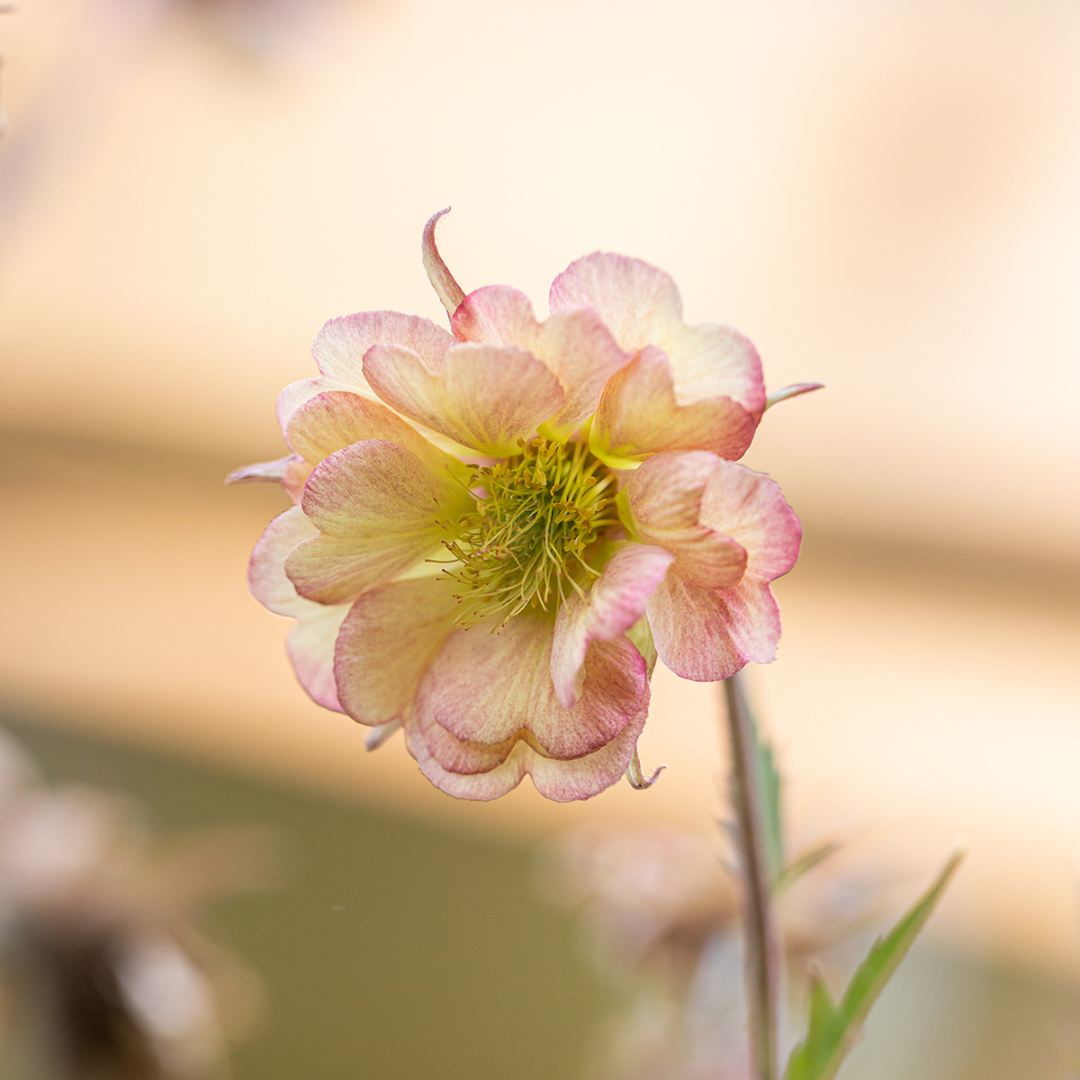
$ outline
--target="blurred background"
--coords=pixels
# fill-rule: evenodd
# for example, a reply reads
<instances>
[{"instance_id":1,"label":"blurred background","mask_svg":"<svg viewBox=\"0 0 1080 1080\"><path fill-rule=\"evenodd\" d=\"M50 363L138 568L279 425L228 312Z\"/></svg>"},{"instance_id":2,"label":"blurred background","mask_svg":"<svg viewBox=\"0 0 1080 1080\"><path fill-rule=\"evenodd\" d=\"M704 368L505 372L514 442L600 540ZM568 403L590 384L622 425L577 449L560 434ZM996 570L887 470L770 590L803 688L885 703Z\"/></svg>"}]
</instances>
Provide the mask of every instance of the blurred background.
<instances>
[{"instance_id":1,"label":"blurred background","mask_svg":"<svg viewBox=\"0 0 1080 1080\"><path fill-rule=\"evenodd\" d=\"M542 313L549 281L573 259L597 248L639 256L671 272L683 291L688 321L731 321L758 344L771 389L812 378L829 388L769 412L746 462L775 476L805 523L804 558L777 588L786 621L779 663L752 673L753 687L790 782L789 812L804 836L837 829L856 855L909 900L959 836L971 854L920 948L882 1003L844 1077L1042 1078L1080 1015L1080 8L1066 0L731 2L727 0L526 0L25 0L0 20L7 135L0 148L0 437L5 459L0 674L3 717L52 777L133 790L162 830L239 820L276 822L300 839L292 878L278 894L225 900L218 932L264 978L266 1005L234 1063L236 1077L579 1077L606 997L574 943L573 919L534 892L534 849L571 826L661 823L706 834L720 807L715 690L658 673L642 759L669 769L648 794L621 785L583 806L545 804L527 785L490 807L453 802L424 781L398 740L368 756L359 726L311 704L294 683L282 648L287 627L246 594L246 555L286 497L268 486L223 489L230 468L283 453L272 407L280 386L315 372L309 342L328 317L382 307L444 318L419 264L420 228L434 209L455 207L439 227L442 253L465 289L502 281L526 291Z\"/></svg>"}]
</instances>

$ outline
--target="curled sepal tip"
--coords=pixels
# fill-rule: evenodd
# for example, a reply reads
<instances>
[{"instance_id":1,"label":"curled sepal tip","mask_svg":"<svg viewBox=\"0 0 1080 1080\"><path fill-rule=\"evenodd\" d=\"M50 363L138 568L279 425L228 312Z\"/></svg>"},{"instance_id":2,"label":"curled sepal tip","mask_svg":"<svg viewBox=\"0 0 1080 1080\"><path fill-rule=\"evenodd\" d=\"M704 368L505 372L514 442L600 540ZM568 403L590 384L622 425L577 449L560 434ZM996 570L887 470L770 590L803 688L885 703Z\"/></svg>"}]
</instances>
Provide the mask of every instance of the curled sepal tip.
<instances>
[{"instance_id":1,"label":"curled sepal tip","mask_svg":"<svg viewBox=\"0 0 1080 1080\"><path fill-rule=\"evenodd\" d=\"M645 790L651 787L658 779L667 766L662 764L656 768L647 779L643 772L638 752L635 750L626 774L628 780L632 787L638 790Z\"/></svg>"},{"instance_id":2,"label":"curled sepal tip","mask_svg":"<svg viewBox=\"0 0 1080 1080\"><path fill-rule=\"evenodd\" d=\"M381 747L401 726L401 721L396 719L373 727L365 740L365 746L368 751L374 751Z\"/></svg>"},{"instance_id":3,"label":"curled sepal tip","mask_svg":"<svg viewBox=\"0 0 1080 1080\"><path fill-rule=\"evenodd\" d=\"M452 316L465 297L465 293L452 275L439 253L435 240L435 229L437 221L450 210L449 206L431 216L424 228L422 240L422 255L424 268L435 291L446 310Z\"/></svg>"},{"instance_id":4,"label":"curled sepal tip","mask_svg":"<svg viewBox=\"0 0 1080 1080\"><path fill-rule=\"evenodd\" d=\"M825 384L814 382L809 382L790 385L768 395L766 399L766 409L782 401L823 388Z\"/></svg>"}]
</instances>

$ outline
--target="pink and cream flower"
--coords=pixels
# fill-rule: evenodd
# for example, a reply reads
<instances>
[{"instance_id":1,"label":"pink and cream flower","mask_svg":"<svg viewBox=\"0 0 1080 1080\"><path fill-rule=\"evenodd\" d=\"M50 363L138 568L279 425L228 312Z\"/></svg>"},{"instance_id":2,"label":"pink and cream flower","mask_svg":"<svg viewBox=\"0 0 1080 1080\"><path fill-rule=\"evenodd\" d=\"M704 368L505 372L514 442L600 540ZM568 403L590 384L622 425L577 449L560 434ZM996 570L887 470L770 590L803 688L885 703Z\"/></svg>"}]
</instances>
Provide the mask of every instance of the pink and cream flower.
<instances>
[{"instance_id":1,"label":"pink and cream flower","mask_svg":"<svg viewBox=\"0 0 1080 1080\"><path fill-rule=\"evenodd\" d=\"M541 794L560 801L590 797L628 773L641 786L635 746L648 713L650 673L657 657L684 678L713 681L775 656L781 625L769 582L792 567L799 551L800 525L773 481L738 464L767 405L759 358L748 339L723 324L684 325L678 289L666 274L638 260L598 253L574 262L551 286L549 317L541 323L521 292L496 285L465 295L437 253L434 215L424 232L424 266L451 319L449 333L425 319L391 312L366 312L330 321L312 349L321 374L285 388L277 409L290 456L237 471L231 481L278 479L297 504L273 521L253 552L249 578L254 595L273 611L296 618L288 649L299 679L315 701L373 728L372 746L400 726L425 776L453 796L489 800L510 791L528 773Z\"/></svg>"}]
</instances>

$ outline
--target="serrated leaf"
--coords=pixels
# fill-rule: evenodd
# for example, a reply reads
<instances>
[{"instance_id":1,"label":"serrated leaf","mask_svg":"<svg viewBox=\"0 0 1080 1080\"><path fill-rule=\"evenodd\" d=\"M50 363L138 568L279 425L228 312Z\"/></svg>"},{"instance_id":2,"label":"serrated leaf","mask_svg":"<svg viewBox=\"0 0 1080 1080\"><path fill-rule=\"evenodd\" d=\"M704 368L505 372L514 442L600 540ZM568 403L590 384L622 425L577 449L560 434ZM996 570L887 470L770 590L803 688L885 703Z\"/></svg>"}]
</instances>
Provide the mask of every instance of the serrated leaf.
<instances>
[{"instance_id":1,"label":"serrated leaf","mask_svg":"<svg viewBox=\"0 0 1080 1080\"><path fill-rule=\"evenodd\" d=\"M838 1005L834 1005L826 988L818 977L811 984L810 1014L806 1039L792 1051L783 1080L832 1080L850 1049L869 1011L930 916L964 855L959 852L952 856L931 886L905 914L887 935L876 940L867 956L854 974Z\"/></svg>"}]
</instances>

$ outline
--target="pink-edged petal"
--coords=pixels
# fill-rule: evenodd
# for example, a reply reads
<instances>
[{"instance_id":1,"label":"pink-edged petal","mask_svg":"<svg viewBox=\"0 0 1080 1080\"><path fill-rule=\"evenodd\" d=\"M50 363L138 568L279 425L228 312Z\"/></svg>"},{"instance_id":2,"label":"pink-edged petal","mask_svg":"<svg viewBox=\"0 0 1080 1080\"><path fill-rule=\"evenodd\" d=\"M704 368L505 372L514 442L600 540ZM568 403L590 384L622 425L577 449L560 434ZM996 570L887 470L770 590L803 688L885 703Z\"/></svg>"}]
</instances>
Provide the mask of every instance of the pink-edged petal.
<instances>
[{"instance_id":1,"label":"pink-edged petal","mask_svg":"<svg viewBox=\"0 0 1080 1080\"><path fill-rule=\"evenodd\" d=\"M420 679L453 629L453 620L459 609L447 579L430 578L401 581L379 586L360 596L354 603L338 637L334 667L342 706L358 722L376 727L401 717L414 699Z\"/></svg>"},{"instance_id":2,"label":"pink-edged petal","mask_svg":"<svg viewBox=\"0 0 1080 1080\"><path fill-rule=\"evenodd\" d=\"M526 775L531 775L535 786L541 795L554 801L565 802L590 798L616 783L630 766L647 715L648 703L647 698L638 713L614 738L598 750L575 759L559 760L547 756L527 738L513 739L508 751L460 743L455 753L446 743L454 738L437 726L426 731L417 723L406 724L407 744L425 776L440 789L455 797L486 801L500 797L516 787ZM433 736L439 747L439 758L433 753L429 741ZM457 771L447 768L440 759L454 761L459 767Z\"/></svg>"},{"instance_id":3,"label":"pink-edged petal","mask_svg":"<svg viewBox=\"0 0 1080 1080\"><path fill-rule=\"evenodd\" d=\"M287 385L279 394L276 406L277 419L283 433L286 431L291 417L302 405L323 393L345 391L353 393L360 393L369 398L374 398L374 394L366 385L362 388L331 376L319 376L298 381Z\"/></svg>"},{"instance_id":4,"label":"pink-edged petal","mask_svg":"<svg viewBox=\"0 0 1080 1080\"><path fill-rule=\"evenodd\" d=\"M512 345L531 350L540 324L536 320L531 302L522 292L508 286L494 285L480 288L465 297L451 319L452 332L459 340L485 344Z\"/></svg>"},{"instance_id":5,"label":"pink-edged petal","mask_svg":"<svg viewBox=\"0 0 1080 1080\"><path fill-rule=\"evenodd\" d=\"M733 588L718 590L703 589L675 575L668 575L649 600L648 615L659 657L677 676L696 681L716 681L729 677L749 662L768 663L775 659L781 630L779 608L766 581L748 578Z\"/></svg>"},{"instance_id":6,"label":"pink-edged petal","mask_svg":"<svg viewBox=\"0 0 1080 1080\"><path fill-rule=\"evenodd\" d=\"M315 339L312 351L321 373L342 380L348 387L374 397L365 378L362 361L366 352L376 344L391 343L408 348L433 363L440 361L455 340L448 332L427 319L390 311L360 312L331 320L324 325Z\"/></svg>"},{"instance_id":7,"label":"pink-edged petal","mask_svg":"<svg viewBox=\"0 0 1080 1080\"><path fill-rule=\"evenodd\" d=\"M711 478L726 463L715 455L704 451L661 453L647 460L630 478L623 492L636 536L644 543L662 547L677 555L671 571L701 587L728 587L737 583L745 572L748 556L743 546L728 534L722 522L714 516L706 522L702 516L703 499Z\"/></svg>"},{"instance_id":8,"label":"pink-edged petal","mask_svg":"<svg viewBox=\"0 0 1080 1080\"><path fill-rule=\"evenodd\" d=\"M287 651L295 673L302 687L317 704L335 711L344 712L337 693L334 670L335 642L343 622L349 611L349 604L327 606L313 604L314 610L301 616L288 636Z\"/></svg>"},{"instance_id":9,"label":"pink-edged petal","mask_svg":"<svg viewBox=\"0 0 1080 1080\"><path fill-rule=\"evenodd\" d=\"M452 323L455 334L463 339L501 345L514 345L529 351L555 374L565 393L565 404L544 426L558 439L569 435L594 411L608 379L631 360L631 355L620 348L596 311L589 308L578 308L556 312L543 323L537 322L529 300L518 291L505 286L488 286L471 293L456 311Z\"/></svg>"},{"instance_id":10,"label":"pink-edged petal","mask_svg":"<svg viewBox=\"0 0 1080 1080\"><path fill-rule=\"evenodd\" d=\"M316 702L325 707L342 711L333 684L334 639L349 609L347 605L325 606L300 597L285 572L284 564L289 553L299 544L317 534L299 507L292 507L273 520L254 549L249 566L249 585L254 596L273 612L296 618L298 622L289 635L288 654L301 685Z\"/></svg>"},{"instance_id":11,"label":"pink-edged petal","mask_svg":"<svg viewBox=\"0 0 1080 1080\"><path fill-rule=\"evenodd\" d=\"M778 485L770 477L725 460L715 466L702 495L700 520L703 525L721 532L742 547L747 553L746 576L770 581L786 573L794 566L799 554L802 533L799 520L784 498Z\"/></svg>"},{"instance_id":12,"label":"pink-edged petal","mask_svg":"<svg viewBox=\"0 0 1080 1080\"><path fill-rule=\"evenodd\" d=\"M552 312L574 307L588 306L596 311L621 347L631 353L678 331L682 324L682 305L678 290L670 276L645 262L619 255L597 252L575 261L553 281L549 296L549 305Z\"/></svg>"},{"instance_id":13,"label":"pink-edged petal","mask_svg":"<svg viewBox=\"0 0 1080 1080\"><path fill-rule=\"evenodd\" d=\"M447 267L438 250L435 239L435 228L440 218L450 211L450 206L431 215L425 226L422 237L422 262L431 284L444 307L451 316L464 298L464 292Z\"/></svg>"},{"instance_id":14,"label":"pink-edged petal","mask_svg":"<svg viewBox=\"0 0 1080 1080\"><path fill-rule=\"evenodd\" d=\"M424 727L437 723L460 741L490 746L502 744L524 730L533 734L544 753L559 759L576 758L605 746L637 714L647 696L648 684L644 660L626 637L595 642L585 659L585 676L579 700L572 709L565 709L557 699L550 675L553 622L548 616L527 614L512 619L499 633L491 633L485 625L452 634L425 676L416 698L416 713Z\"/></svg>"},{"instance_id":15,"label":"pink-edged petal","mask_svg":"<svg viewBox=\"0 0 1080 1080\"><path fill-rule=\"evenodd\" d=\"M431 469L411 451L384 440L367 440L350 445L329 456L315 468L304 490L302 508L320 534L296 546L286 560L286 573L302 596L323 603L340 603L400 574L436 550L449 533L449 522L454 521L473 504L466 490L449 476Z\"/></svg>"},{"instance_id":16,"label":"pink-edged petal","mask_svg":"<svg viewBox=\"0 0 1080 1080\"><path fill-rule=\"evenodd\" d=\"M321 606L299 596L285 572L285 559L299 544L318 535L318 531L307 518L300 507L295 506L274 518L268 526L252 552L248 568L248 582L250 590L256 599L277 614L295 617Z\"/></svg>"},{"instance_id":17,"label":"pink-edged petal","mask_svg":"<svg viewBox=\"0 0 1080 1080\"><path fill-rule=\"evenodd\" d=\"M370 384L382 400L399 412L486 456L504 456L521 451L517 440L530 438L539 425L560 410L566 398L556 376L531 354L515 347L466 343L452 347L440 364L431 363L409 349L394 345L374 346L365 357L364 369Z\"/></svg>"},{"instance_id":18,"label":"pink-edged petal","mask_svg":"<svg viewBox=\"0 0 1080 1080\"><path fill-rule=\"evenodd\" d=\"M648 599L662 580L675 556L662 548L630 543L616 551L601 575L593 584L584 600L575 593L561 607L557 617L551 652L550 672L557 697L564 708L572 709L579 700L585 675L586 654L591 642L611 640L629 631L645 612Z\"/></svg>"},{"instance_id":19,"label":"pink-edged petal","mask_svg":"<svg viewBox=\"0 0 1080 1080\"><path fill-rule=\"evenodd\" d=\"M650 346L640 351L631 363L614 374L607 383L598 406L591 436L591 447L598 456L615 464L638 461L660 452L679 450L706 450L726 458L740 458L752 441L756 424L750 413L729 397L716 397L686 405L677 404L673 374L667 357L660 349Z\"/></svg>"},{"instance_id":20,"label":"pink-edged petal","mask_svg":"<svg viewBox=\"0 0 1080 1080\"><path fill-rule=\"evenodd\" d=\"M750 412L756 426L766 407L766 395L760 358L755 347L747 337L733 327L718 323L705 323L694 326L685 326L652 342L667 352L674 376L676 400L682 406L720 397L729 397Z\"/></svg>"},{"instance_id":21,"label":"pink-edged petal","mask_svg":"<svg viewBox=\"0 0 1080 1080\"><path fill-rule=\"evenodd\" d=\"M413 427L380 402L371 400L350 392L332 391L321 394L306 402L293 413L286 430L287 441L312 467L347 445L368 439L378 439L395 443L410 451L436 471L448 470L464 479L466 471L459 460L434 446Z\"/></svg>"}]
</instances>

